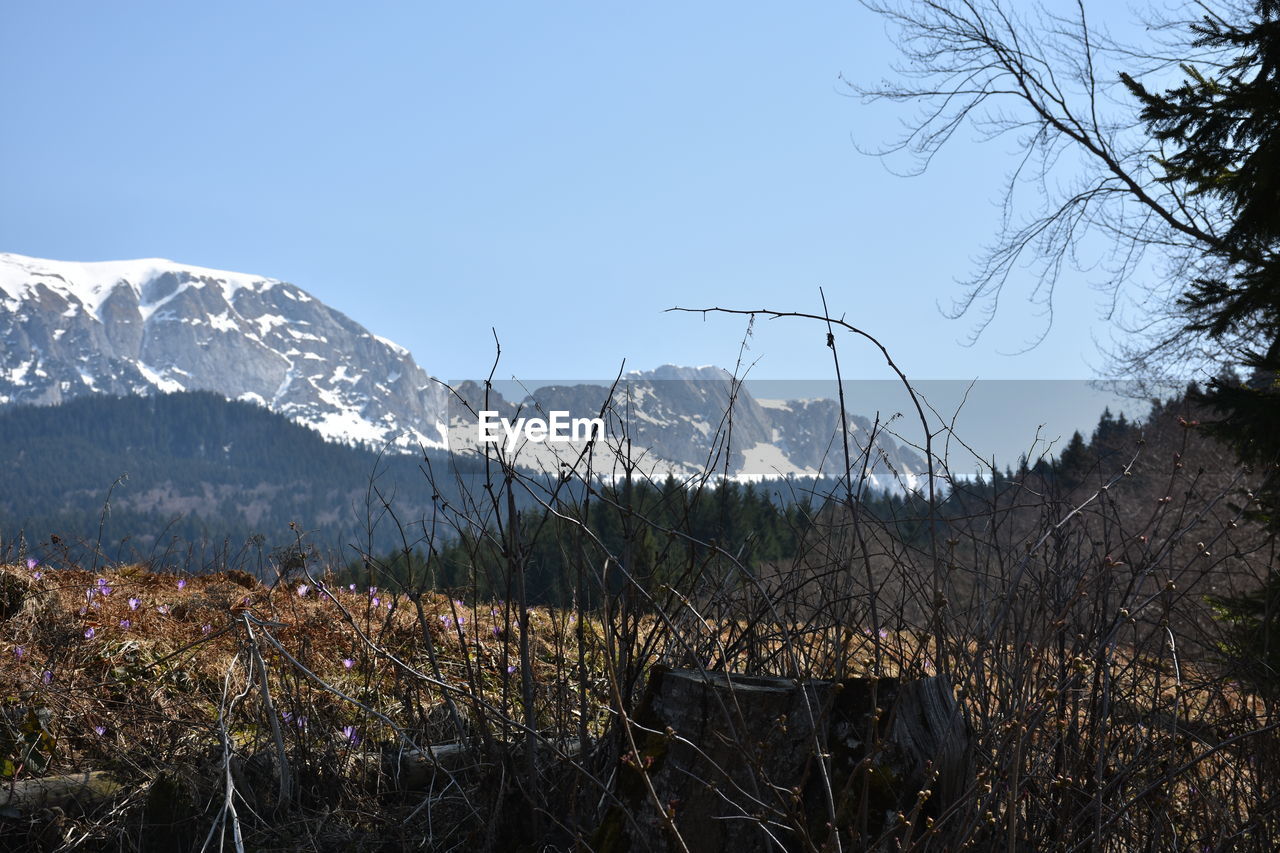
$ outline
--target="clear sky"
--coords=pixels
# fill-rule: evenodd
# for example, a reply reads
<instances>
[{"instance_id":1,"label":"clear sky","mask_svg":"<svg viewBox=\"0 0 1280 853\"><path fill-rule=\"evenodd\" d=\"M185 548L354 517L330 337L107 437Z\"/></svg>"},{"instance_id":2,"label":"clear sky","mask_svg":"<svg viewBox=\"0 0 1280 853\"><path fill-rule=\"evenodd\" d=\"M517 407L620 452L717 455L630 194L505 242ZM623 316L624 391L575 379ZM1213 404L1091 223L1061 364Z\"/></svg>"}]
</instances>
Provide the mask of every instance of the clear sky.
<instances>
[{"instance_id":1,"label":"clear sky","mask_svg":"<svg viewBox=\"0 0 1280 853\"><path fill-rule=\"evenodd\" d=\"M1093 341L1108 334L1098 294L1076 279L1062 290L1052 331L1036 350L1012 357L1044 322L1020 283L976 346L964 346L973 323L940 314L998 221L999 182L1014 153L1012 139L979 146L958 139L922 178L901 178L858 150L893 138L905 113L892 107L863 105L840 79L870 82L890 74L896 52L881 22L856 3L260 3L8 3L0 4L0 88L5 116L0 137L0 250L70 261L157 257L291 280L376 332L409 347L426 370L446 379L486 373L495 326L504 348L503 373L540 378L611 376L625 357L630 368L734 362L745 320L662 313L671 306L818 310L821 285L833 309L884 340L910 376L922 379L1082 379L1102 362ZM760 323L750 344L757 379L810 379L831 375L823 329L795 321ZM846 377L886 376L869 347L845 347Z\"/></svg>"}]
</instances>

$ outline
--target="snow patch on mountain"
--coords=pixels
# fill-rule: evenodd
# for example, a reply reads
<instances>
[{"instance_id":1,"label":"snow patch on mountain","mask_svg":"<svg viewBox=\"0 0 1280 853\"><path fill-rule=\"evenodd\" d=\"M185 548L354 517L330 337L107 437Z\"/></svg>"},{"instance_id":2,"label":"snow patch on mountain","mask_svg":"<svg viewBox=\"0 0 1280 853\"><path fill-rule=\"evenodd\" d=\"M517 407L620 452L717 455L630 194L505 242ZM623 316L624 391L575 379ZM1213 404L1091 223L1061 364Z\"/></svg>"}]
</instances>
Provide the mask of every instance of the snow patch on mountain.
<instances>
[{"instance_id":1,"label":"snow patch on mountain","mask_svg":"<svg viewBox=\"0 0 1280 853\"><path fill-rule=\"evenodd\" d=\"M263 404L334 439L415 450L420 446L444 447L444 391L415 363L408 350L372 333L293 285L276 279L189 265L156 258L126 261L67 262L0 252L0 403L53 404L86 393L131 394L204 390ZM386 383L362 382L365 376L388 376Z\"/></svg>"}]
</instances>

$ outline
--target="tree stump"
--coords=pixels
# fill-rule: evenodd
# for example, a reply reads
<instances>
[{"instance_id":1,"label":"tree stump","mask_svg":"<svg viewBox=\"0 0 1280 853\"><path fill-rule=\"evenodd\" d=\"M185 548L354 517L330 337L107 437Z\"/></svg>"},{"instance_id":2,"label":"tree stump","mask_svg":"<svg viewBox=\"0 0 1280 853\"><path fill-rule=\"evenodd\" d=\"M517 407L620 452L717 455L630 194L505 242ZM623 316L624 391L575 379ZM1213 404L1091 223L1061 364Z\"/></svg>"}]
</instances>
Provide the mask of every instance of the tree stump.
<instances>
[{"instance_id":1,"label":"tree stump","mask_svg":"<svg viewBox=\"0 0 1280 853\"><path fill-rule=\"evenodd\" d=\"M660 668L654 670L631 727L635 748L625 747L618 776L619 805L610 812L596 837L596 849L604 853L647 850L722 853L823 848L835 827L847 849L858 849L895 828L897 813L912 810L922 790L930 790L922 810L936 816L966 788L971 771L969 730L949 684L941 677L905 682L887 678L800 682L790 679Z\"/></svg>"}]
</instances>

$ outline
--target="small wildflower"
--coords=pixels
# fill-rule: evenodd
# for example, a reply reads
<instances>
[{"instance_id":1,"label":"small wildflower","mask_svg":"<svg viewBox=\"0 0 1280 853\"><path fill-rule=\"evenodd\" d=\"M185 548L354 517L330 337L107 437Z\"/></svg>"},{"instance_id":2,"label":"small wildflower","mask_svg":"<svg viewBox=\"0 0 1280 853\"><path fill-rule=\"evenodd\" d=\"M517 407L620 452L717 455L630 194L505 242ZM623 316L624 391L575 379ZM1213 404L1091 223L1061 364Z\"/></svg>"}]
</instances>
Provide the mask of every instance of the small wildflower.
<instances>
[{"instance_id":1,"label":"small wildflower","mask_svg":"<svg viewBox=\"0 0 1280 853\"><path fill-rule=\"evenodd\" d=\"M356 728L351 725L343 726L342 732L347 741L354 745L359 743L359 737Z\"/></svg>"},{"instance_id":2,"label":"small wildflower","mask_svg":"<svg viewBox=\"0 0 1280 853\"><path fill-rule=\"evenodd\" d=\"M878 635L881 639L887 639L889 635L887 630L883 628L879 630Z\"/></svg>"},{"instance_id":3,"label":"small wildflower","mask_svg":"<svg viewBox=\"0 0 1280 853\"><path fill-rule=\"evenodd\" d=\"M287 710L281 710L280 715L286 723L291 722L293 718L292 712Z\"/></svg>"},{"instance_id":4,"label":"small wildflower","mask_svg":"<svg viewBox=\"0 0 1280 853\"><path fill-rule=\"evenodd\" d=\"M460 600L455 599L453 602L454 606L458 609L465 609L465 604Z\"/></svg>"},{"instance_id":5,"label":"small wildflower","mask_svg":"<svg viewBox=\"0 0 1280 853\"><path fill-rule=\"evenodd\" d=\"M43 671L41 679L43 684L49 685L53 679L53 673L49 670Z\"/></svg>"},{"instance_id":6,"label":"small wildflower","mask_svg":"<svg viewBox=\"0 0 1280 853\"><path fill-rule=\"evenodd\" d=\"M374 597L371 601L372 607L376 608L380 606L380 598Z\"/></svg>"},{"instance_id":7,"label":"small wildflower","mask_svg":"<svg viewBox=\"0 0 1280 853\"><path fill-rule=\"evenodd\" d=\"M98 725L93 727L94 731L99 737L104 736L106 732L106 728L100 725Z\"/></svg>"},{"instance_id":8,"label":"small wildflower","mask_svg":"<svg viewBox=\"0 0 1280 853\"><path fill-rule=\"evenodd\" d=\"M38 581L43 578L43 572L34 572L32 576L34 580Z\"/></svg>"},{"instance_id":9,"label":"small wildflower","mask_svg":"<svg viewBox=\"0 0 1280 853\"><path fill-rule=\"evenodd\" d=\"M120 627L124 630L129 630L131 626L131 623L129 619L125 618L120 620Z\"/></svg>"},{"instance_id":10,"label":"small wildflower","mask_svg":"<svg viewBox=\"0 0 1280 853\"><path fill-rule=\"evenodd\" d=\"M85 592L85 596L87 601L92 601L96 593L96 588L88 588Z\"/></svg>"},{"instance_id":11,"label":"small wildflower","mask_svg":"<svg viewBox=\"0 0 1280 853\"><path fill-rule=\"evenodd\" d=\"M370 595L373 595L377 593L378 589L378 587L374 586L370 586L368 591Z\"/></svg>"},{"instance_id":12,"label":"small wildflower","mask_svg":"<svg viewBox=\"0 0 1280 853\"><path fill-rule=\"evenodd\" d=\"M127 602L130 610L137 610L141 602L138 598L134 597L130 597Z\"/></svg>"},{"instance_id":13,"label":"small wildflower","mask_svg":"<svg viewBox=\"0 0 1280 853\"><path fill-rule=\"evenodd\" d=\"M351 669L354 665L354 660L350 658L343 658L342 663L345 669Z\"/></svg>"},{"instance_id":14,"label":"small wildflower","mask_svg":"<svg viewBox=\"0 0 1280 853\"><path fill-rule=\"evenodd\" d=\"M14 653L17 658L22 658L25 654L25 648L19 646L14 649Z\"/></svg>"},{"instance_id":15,"label":"small wildflower","mask_svg":"<svg viewBox=\"0 0 1280 853\"><path fill-rule=\"evenodd\" d=\"M98 577L95 582L97 587L103 587L107 585L107 580L102 577Z\"/></svg>"},{"instance_id":16,"label":"small wildflower","mask_svg":"<svg viewBox=\"0 0 1280 853\"><path fill-rule=\"evenodd\" d=\"M92 639L96 633L95 628L89 626L84 632L84 637L87 639Z\"/></svg>"},{"instance_id":17,"label":"small wildflower","mask_svg":"<svg viewBox=\"0 0 1280 853\"><path fill-rule=\"evenodd\" d=\"M296 594L300 597L304 597L308 594L310 587L305 584L300 584L297 588Z\"/></svg>"},{"instance_id":18,"label":"small wildflower","mask_svg":"<svg viewBox=\"0 0 1280 853\"><path fill-rule=\"evenodd\" d=\"M27 562L27 566L28 570L33 570L39 563L38 559L32 558L28 558Z\"/></svg>"},{"instance_id":19,"label":"small wildflower","mask_svg":"<svg viewBox=\"0 0 1280 853\"><path fill-rule=\"evenodd\" d=\"M307 727L308 719L305 715L301 715L296 719L296 724L299 729L304 729Z\"/></svg>"},{"instance_id":20,"label":"small wildflower","mask_svg":"<svg viewBox=\"0 0 1280 853\"><path fill-rule=\"evenodd\" d=\"M179 579L177 582L177 588L180 590L184 589L186 585L186 579Z\"/></svg>"},{"instance_id":21,"label":"small wildflower","mask_svg":"<svg viewBox=\"0 0 1280 853\"><path fill-rule=\"evenodd\" d=\"M461 629L466 624L467 620L465 616L458 616L457 619L457 626Z\"/></svg>"},{"instance_id":22,"label":"small wildflower","mask_svg":"<svg viewBox=\"0 0 1280 853\"><path fill-rule=\"evenodd\" d=\"M354 592L356 591L356 585L354 584L350 584L349 587L349 591Z\"/></svg>"},{"instance_id":23,"label":"small wildflower","mask_svg":"<svg viewBox=\"0 0 1280 853\"><path fill-rule=\"evenodd\" d=\"M207 635L211 632L212 629L210 624L204 624L202 627L202 634Z\"/></svg>"},{"instance_id":24,"label":"small wildflower","mask_svg":"<svg viewBox=\"0 0 1280 853\"><path fill-rule=\"evenodd\" d=\"M100 594L105 597L111 595L113 591L112 587L108 586L101 586L99 589Z\"/></svg>"},{"instance_id":25,"label":"small wildflower","mask_svg":"<svg viewBox=\"0 0 1280 853\"><path fill-rule=\"evenodd\" d=\"M166 604L162 604L157 606L158 612L164 615L169 615L169 606Z\"/></svg>"},{"instance_id":26,"label":"small wildflower","mask_svg":"<svg viewBox=\"0 0 1280 853\"><path fill-rule=\"evenodd\" d=\"M513 665L509 665L507 668L507 673L512 674L516 671L516 667L513 663Z\"/></svg>"}]
</instances>

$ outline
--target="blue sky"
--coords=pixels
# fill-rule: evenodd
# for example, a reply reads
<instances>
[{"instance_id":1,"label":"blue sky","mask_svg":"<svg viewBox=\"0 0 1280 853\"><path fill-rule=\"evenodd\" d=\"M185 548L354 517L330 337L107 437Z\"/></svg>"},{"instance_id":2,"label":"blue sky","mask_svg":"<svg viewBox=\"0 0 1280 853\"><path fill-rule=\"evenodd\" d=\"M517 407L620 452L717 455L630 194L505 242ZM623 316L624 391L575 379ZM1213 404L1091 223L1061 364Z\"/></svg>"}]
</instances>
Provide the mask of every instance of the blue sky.
<instances>
[{"instance_id":1,"label":"blue sky","mask_svg":"<svg viewBox=\"0 0 1280 853\"><path fill-rule=\"evenodd\" d=\"M965 132L921 178L901 178L855 148L891 140L907 113L855 99L841 79L869 82L890 74L896 52L880 20L856 4L357 3L5 3L0 10L0 79L6 116L0 140L0 250L71 261L158 257L291 280L378 333L408 346L426 370L446 378L485 374L492 356L492 326L502 339L504 374L544 378L612 375L624 358L633 369L668 363L733 365L745 321L663 313L670 306L817 310L820 285L833 309L883 339L911 377L925 379L1083 379L1102 361L1092 341L1108 334L1100 297L1078 278L1062 286L1053 329L1038 349L1012 357L1044 322L1039 309L1021 300L1032 283L1016 281L995 322L974 347L963 346L973 323L940 315L998 221L999 184L1015 142L971 143ZM822 328L794 321L758 323L749 348L757 379L822 378L831 374ZM886 377L872 349L852 343L845 346L846 377Z\"/></svg>"}]
</instances>

